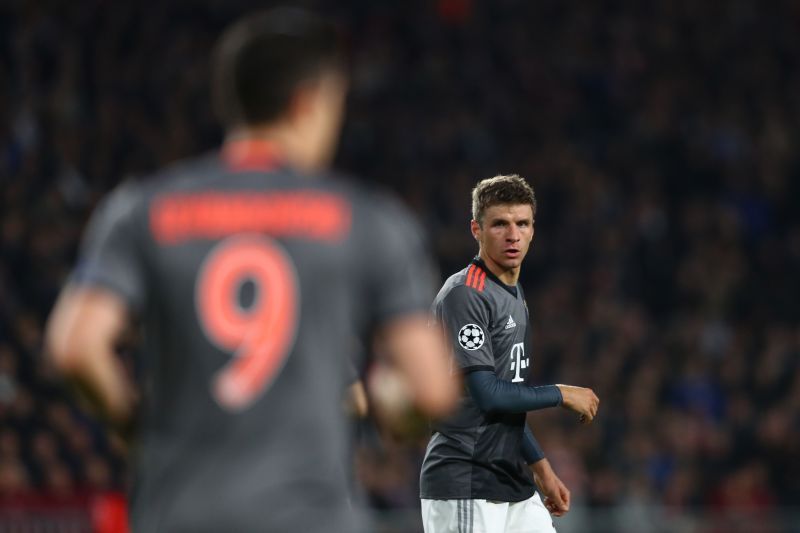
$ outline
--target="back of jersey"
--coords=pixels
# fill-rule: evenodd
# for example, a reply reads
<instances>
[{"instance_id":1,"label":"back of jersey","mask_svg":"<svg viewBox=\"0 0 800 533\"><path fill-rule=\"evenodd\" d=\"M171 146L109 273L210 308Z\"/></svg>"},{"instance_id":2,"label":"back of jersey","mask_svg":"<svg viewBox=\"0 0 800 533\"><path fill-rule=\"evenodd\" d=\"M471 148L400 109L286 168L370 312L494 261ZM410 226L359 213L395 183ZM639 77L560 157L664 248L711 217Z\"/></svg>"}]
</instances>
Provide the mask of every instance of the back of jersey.
<instances>
[{"instance_id":1,"label":"back of jersey","mask_svg":"<svg viewBox=\"0 0 800 533\"><path fill-rule=\"evenodd\" d=\"M237 146L229 146L224 157L214 156L181 166L143 186L122 187L93 219L74 281L107 287L124 298L143 324L141 438L136 460L132 512L135 531L357 531L356 518L347 501L347 428L340 400L351 376L348 364L360 340L373 328L401 314L424 311L430 302L432 275L416 226L404 210L392 201L337 180L299 174L276 165L265 150L244 150L252 156L236 158Z\"/></svg>"}]
</instances>

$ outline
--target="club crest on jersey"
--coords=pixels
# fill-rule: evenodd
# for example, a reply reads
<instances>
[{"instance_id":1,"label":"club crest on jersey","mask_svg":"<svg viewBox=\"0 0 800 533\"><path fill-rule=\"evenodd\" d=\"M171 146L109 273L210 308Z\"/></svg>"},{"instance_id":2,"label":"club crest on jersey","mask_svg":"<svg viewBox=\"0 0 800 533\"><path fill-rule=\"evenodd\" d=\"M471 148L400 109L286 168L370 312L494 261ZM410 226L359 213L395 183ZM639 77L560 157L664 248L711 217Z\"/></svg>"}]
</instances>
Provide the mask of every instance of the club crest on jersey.
<instances>
[{"instance_id":1,"label":"club crest on jersey","mask_svg":"<svg viewBox=\"0 0 800 533\"><path fill-rule=\"evenodd\" d=\"M475 350L481 347L484 343L485 339L485 335L481 327L475 324L467 324L460 329L458 333L458 342L461 347L467 350Z\"/></svg>"},{"instance_id":2,"label":"club crest on jersey","mask_svg":"<svg viewBox=\"0 0 800 533\"><path fill-rule=\"evenodd\" d=\"M516 323L511 315L510 314L507 322L504 328L506 330L510 329L515 328L517 324Z\"/></svg>"}]
</instances>

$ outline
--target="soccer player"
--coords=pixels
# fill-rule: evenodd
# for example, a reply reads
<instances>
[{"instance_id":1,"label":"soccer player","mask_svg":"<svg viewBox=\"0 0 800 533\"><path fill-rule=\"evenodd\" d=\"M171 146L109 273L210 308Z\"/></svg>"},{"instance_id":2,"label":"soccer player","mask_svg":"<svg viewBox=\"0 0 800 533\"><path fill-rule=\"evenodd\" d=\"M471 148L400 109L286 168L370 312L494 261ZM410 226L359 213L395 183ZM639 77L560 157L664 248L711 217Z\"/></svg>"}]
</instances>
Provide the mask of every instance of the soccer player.
<instances>
[{"instance_id":1,"label":"soccer player","mask_svg":"<svg viewBox=\"0 0 800 533\"><path fill-rule=\"evenodd\" d=\"M554 532L549 511L558 517L569 509L569 491L555 474L526 424L526 411L561 405L578 413L584 422L590 422L596 414L599 401L591 389L561 385L533 387L527 384L532 362L528 331L528 310L518 279L522 262L533 239L536 201L533 189L518 174L481 180L473 190L471 232L479 244L479 254L468 267L448 278L434 301L434 312L438 321L452 340L457 363L465 377L466 393L458 411L450 417L435 423L421 471L422 518L426 533L500 532ZM535 491L536 486L545 498L544 503Z\"/></svg>"},{"instance_id":2,"label":"soccer player","mask_svg":"<svg viewBox=\"0 0 800 533\"><path fill-rule=\"evenodd\" d=\"M347 502L346 444L349 439L341 397L353 378L349 358L357 336L366 347L373 341L403 375L420 410L436 417L455 405L459 385L449 377L449 354L442 338L427 326L433 274L414 221L395 200L326 173L339 132L346 87L342 50L332 25L306 11L285 9L248 17L227 30L217 46L212 64L214 100L228 132L220 151L168 168L145 183L123 185L93 215L76 268L49 321L47 340L53 364L94 394L110 419L124 424L136 411L140 425L131 508L134 532L354 532L362 527ZM114 354L115 343L132 323L141 325L141 401L137 406L132 385Z\"/></svg>"}]
</instances>

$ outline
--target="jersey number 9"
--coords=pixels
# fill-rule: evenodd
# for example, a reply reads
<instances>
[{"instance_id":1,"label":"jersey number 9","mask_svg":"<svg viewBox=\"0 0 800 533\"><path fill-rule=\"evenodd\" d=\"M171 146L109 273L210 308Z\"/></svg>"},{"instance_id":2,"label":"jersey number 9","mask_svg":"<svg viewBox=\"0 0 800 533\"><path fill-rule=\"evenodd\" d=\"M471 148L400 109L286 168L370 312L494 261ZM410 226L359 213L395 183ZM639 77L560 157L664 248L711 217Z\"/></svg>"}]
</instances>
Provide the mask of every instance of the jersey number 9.
<instances>
[{"instance_id":1,"label":"jersey number 9","mask_svg":"<svg viewBox=\"0 0 800 533\"><path fill-rule=\"evenodd\" d=\"M211 385L212 395L219 405L231 411L240 411L251 405L273 382L282 368L294 344L297 328L299 291L296 270L289 256L277 242L260 235L227 237L213 249L202 265L196 287L196 305L201 326L209 340L222 350L232 353L233 358L214 375ZM254 285L253 303L245 309L239 300L243 285L249 281Z\"/></svg>"}]
</instances>

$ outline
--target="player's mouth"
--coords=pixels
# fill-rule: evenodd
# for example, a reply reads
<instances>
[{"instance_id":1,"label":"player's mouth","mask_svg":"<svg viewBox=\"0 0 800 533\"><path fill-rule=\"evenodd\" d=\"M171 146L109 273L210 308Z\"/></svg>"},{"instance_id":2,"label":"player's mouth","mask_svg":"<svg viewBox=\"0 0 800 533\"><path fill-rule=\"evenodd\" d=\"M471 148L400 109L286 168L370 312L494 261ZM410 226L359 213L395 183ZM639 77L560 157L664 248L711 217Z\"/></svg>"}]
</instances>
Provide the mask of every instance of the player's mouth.
<instances>
[{"instance_id":1,"label":"player's mouth","mask_svg":"<svg viewBox=\"0 0 800 533\"><path fill-rule=\"evenodd\" d=\"M518 258L521 252L517 249L507 249L504 251L504 255L509 258Z\"/></svg>"}]
</instances>

